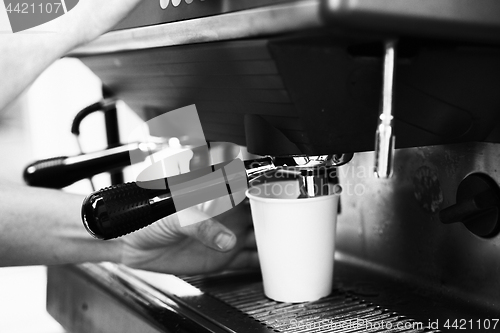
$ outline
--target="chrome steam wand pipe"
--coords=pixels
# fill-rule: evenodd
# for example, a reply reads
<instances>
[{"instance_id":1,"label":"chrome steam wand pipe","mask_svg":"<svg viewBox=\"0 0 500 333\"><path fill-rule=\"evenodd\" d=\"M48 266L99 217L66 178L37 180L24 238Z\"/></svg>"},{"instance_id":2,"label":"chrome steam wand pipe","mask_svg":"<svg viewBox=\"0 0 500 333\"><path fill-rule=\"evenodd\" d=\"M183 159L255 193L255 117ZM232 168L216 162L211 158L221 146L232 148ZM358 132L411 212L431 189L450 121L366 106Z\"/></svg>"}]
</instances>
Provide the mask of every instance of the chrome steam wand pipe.
<instances>
[{"instance_id":1,"label":"chrome steam wand pipe","mask_svg":"<svg viewBox=\"0 0 500 333\"><path fill-rule=\"evenodd\" d=\"M379 178L387 178L391 177L393 169L394 150L395 138L393 131L393 118L392 111L393 107L395 66L396 64L396 46L397 42L394 40L387 40L384 45L383 81L382 86L382 96L380 106L380 112L378 124L376 132L375 147L375 162L374 169L375 175Z\"/></svg>"}]
</instances>

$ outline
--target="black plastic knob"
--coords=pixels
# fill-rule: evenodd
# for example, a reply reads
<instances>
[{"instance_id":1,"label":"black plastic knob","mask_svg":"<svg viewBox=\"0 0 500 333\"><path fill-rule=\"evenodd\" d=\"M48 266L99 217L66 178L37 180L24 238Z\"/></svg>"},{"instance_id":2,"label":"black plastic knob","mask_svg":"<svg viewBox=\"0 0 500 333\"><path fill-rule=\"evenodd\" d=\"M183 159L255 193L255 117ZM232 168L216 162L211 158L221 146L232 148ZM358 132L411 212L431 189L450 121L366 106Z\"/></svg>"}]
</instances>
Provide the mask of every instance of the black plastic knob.
<instances>
[{"instance_id":1,"label":"black plastic knob","mask_svg":"<svg viewBox=\"0 0 500 333\"><path fill-rule=\"evenodd\" d=\"M500 189L496 181L487 175L479 173L475 173L464 178L457 188L456 199L456 204L446 208L439 212L439 216L442 223L447 224L459 222L463 223L469 231L480 237L489 238L498 234L500 230Z\"/></svg>"}]
</instances>

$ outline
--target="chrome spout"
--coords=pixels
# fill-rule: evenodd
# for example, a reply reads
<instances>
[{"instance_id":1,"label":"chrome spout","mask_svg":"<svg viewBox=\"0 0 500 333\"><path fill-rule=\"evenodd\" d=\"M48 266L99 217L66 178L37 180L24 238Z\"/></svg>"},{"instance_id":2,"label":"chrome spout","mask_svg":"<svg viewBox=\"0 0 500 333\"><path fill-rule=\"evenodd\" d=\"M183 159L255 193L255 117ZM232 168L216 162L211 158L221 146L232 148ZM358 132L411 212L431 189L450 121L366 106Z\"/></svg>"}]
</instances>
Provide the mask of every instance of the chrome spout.
<instances>
[{"instance_id":1,"label":"chrome spout","mask_svg":"<svg viewBox=\"0 0 500 333\"><path fill-rule=\"evenodd\" d=\"M376 132L375 145L375 160L374 169L375 175L379 178L387 178L391 177L393 169L393 161L395 137L393 133L393 117L394 81L396 54L396 41L390 40L385 42L385 47L383 69L383 81L379 120Z\"/></svg>"},{"instance_id":2,"label":"chrome spout","mask_svg":"<svg viewBox=\"0 0 500 333\"><path fill-rule=\"evenodd\" d=\"M300 192L300 197L307 198L331 194L329 185L332 180L331 172L337 167L347 163L352 159L353 154L337 154L331 155L306 156L306 155L270 157L270 156L260 159L245 162L246 171L250 185L255 185L263 182L287 179L288 180L292 179L298 181Z\"/></svg>"}]
</instances>

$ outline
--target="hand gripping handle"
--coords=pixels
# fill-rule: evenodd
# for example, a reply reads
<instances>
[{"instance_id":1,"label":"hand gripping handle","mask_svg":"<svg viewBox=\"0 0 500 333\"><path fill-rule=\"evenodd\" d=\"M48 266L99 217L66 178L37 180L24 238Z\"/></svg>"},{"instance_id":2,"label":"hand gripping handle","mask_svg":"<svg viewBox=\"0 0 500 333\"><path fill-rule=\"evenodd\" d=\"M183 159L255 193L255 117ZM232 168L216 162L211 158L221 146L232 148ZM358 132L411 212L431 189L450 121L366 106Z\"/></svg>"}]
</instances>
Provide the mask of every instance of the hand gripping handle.
<instances>
[{"instance_id":1,"label":"hand gripping handle","mask_svg":"<svg viewBox=\"0 0 500 333\"><path fill-rule=\"evenodd\" d=\"M119 237L140 229L153 223L161 218L172 214L176 212L175 206L169 190L153 190L140 187L135 183L126 183L105 188L91 194L85 198L82 207L82 219L85 226L89 233L95 237L104 240ZM161 200L157 201L153 200L161 195Z\"/></svg>"},{"instance_id":2,"label":"hand gripping handle","mask_svg":"<svg viewBox=\"0 0 500 333\"><path fill-rule=\"evenodd\" d=\"M87 196L82 205L82 220L88 231L95 237L101 239L109 239L119 237L147 226L162 218L198 204L227 196L233 206L241 202L242 193L247 187L247 176L244 170L242 161L235 160L230 163L221 163L213 166L202 168L183 174L161 179L116 185L102 189ZM219 169L224 167L224 172ZM236 198L232 195L238 194Z\"/></svg>"}]
</instances>

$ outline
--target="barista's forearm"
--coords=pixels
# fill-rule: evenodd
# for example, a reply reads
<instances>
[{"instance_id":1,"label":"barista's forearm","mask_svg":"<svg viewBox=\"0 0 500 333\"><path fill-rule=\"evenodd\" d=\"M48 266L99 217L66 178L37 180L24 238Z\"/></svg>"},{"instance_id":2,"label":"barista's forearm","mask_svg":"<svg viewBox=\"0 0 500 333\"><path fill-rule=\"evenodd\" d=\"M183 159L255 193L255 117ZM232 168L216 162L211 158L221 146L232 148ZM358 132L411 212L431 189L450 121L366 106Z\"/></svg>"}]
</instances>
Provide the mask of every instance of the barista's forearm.
<instances>
[{"instance_id":1,"label":"barista's forearm","mask_svg":"<svg viewBox=\"0 0 500 333\"><path fill-rule=\"evenodd\" d=\"M53 62L73 49L94 39L111 28L132 10L141 0L86 0L80 2L74 9L59 17L36 28L46 32L35 32L31 30L14 34L0 34L0 111L11 102L34 81L39 74Z\"/></svg>"},{"instance_id":2,"label":"barista's forearm","mask_svg":"<svg viewBox=\"0 0 500 333\"><path fill-rule=\"evenodd\" d=\"M4 108L28 87L49 65L76 46L79 41L75 32L71 30L72 25L68 25L68 29L66 32L61 25L66 23L64 16L43 26L44 32L22 32L14 34L0 34L0 111Z\"/></svg>"},{"instance_id":3,"label":"barista's forearm","mask_svg":"<svg viewBox=\"0 0 500 333\"><path fill-rule=\"evenodd\" d=\"M36 52L36 45L41 45L55 36L18 35L0 35L0 53L1 57L0 66L0 111L4 108L28 87L42 71L57 59L56 50L54 49L49 52ZM35 38L40 38L40 40L34 41Z\"/></svg>"},{"instance_id":4,"label":"barista's forearm","mask_svg":"<svg viewBox=\"0 0 500 333\"><path fill-rule=\"evenodd\" d=\"M86 231L80 219L80 211L83 197L54 190L32 188L0 182L0 266L35 265L47 265L73 263L110 261L115 262L120 261L120 241L100 241L92 238Z\"/></svg>"}]
</instances>

